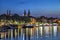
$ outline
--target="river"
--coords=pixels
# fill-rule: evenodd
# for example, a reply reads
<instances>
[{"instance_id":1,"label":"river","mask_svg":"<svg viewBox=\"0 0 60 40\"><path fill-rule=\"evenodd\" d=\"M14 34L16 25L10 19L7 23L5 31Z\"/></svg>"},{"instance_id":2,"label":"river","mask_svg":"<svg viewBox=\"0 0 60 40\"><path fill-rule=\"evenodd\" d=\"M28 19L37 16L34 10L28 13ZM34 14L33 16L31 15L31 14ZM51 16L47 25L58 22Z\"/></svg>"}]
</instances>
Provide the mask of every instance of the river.
<instances>
[{"instance_id":1,"label":"river","mask_svg":"<svg viewBox=\"0 0 60 40\"><path fill-rule=\"evenodd\" d=\"M0 32L0 40L60 40L60 26L38 26L40 27L29 28L25 28L13 29L8 29L8 32Z\"/></svg>"}]
</instances>

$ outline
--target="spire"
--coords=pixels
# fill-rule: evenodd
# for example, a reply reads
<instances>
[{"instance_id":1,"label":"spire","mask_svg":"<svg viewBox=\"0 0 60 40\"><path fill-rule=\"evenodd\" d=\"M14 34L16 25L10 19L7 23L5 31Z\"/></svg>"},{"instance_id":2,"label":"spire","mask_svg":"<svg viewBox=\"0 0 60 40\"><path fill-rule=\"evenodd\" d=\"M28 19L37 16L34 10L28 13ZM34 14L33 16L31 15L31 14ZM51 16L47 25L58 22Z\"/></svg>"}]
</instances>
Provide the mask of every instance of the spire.
<instances>
[{"instance_id":1,"label":"spire","mask_svg":"<svg viewBox=\"0 0 60 40\"><path fill-rule=\"evenodd\" d=\"M24 10L24 16L26 16L26 10Z\"/></svg>"},{"instance_id":2,"label":"spire","mask_svg":"<svg viewBox=\"0 0 60 40\"><path fill-rule=\"evenodd\" d=\"M7 14L5 15L8 15L8 11L7 9Z\"/></svg>"},{"instance_id":3,"label":"spire","mask_svg":"<svg viewBox=\"0 0 60 40\"><path fill-rule=\"evenodd\" d=\"M30 10L28 10L28 16L30 16Z\"/></svg>"},{"instance_id":4,"label":"spire","mask_svg":"<svg viewBox=\"0 0 60 40\"><path fill-rule=\"evenodd\" d=\"M11 10L9 10L9 16L11 14Z\"/></svg>"},{"instance_id":5,"label":"spire","mask_svg":"<svg viewBox=\"0 0 60 40\"><path fill-rule=\"evenodd\" d=\"M11 14L11 10L7 10L7 14L5 15L10 15Z\"/></svg>"}]
</instances>

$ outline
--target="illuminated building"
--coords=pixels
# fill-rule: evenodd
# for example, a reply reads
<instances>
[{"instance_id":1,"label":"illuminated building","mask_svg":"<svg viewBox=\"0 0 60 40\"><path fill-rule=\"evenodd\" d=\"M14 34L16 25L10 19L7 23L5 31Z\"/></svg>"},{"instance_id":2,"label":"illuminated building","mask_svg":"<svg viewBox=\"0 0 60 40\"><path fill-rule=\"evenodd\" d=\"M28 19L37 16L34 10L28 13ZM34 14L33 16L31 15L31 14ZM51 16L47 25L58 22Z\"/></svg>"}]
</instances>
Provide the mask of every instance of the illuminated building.
<instances>
[{"instance_id":1,"label":"illuminated building","mask_svg":"<svg viewBox=\"0 0 60 40\"><path fill-rule=\"evenodd\" d=\"M56 22L60 24L60 20L56 20L58 21Z\"/></svg>"},{"instance_id":2,"label":"illuminated building","mask_svg":"<svg viewBox=\"0 0 60 40\"><path fill-rule=\"evenodd\" d=\"M33 16L31 19L31 23L34 24L36 23L36 20Z\"/></svg>"}]
</instances>

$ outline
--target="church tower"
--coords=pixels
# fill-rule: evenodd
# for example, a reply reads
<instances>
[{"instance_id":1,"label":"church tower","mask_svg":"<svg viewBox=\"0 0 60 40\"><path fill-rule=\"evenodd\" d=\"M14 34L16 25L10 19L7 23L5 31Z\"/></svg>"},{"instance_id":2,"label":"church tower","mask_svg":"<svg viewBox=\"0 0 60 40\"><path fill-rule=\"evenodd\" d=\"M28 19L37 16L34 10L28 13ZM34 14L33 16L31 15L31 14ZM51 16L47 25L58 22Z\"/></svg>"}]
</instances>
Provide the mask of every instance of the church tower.
<instances>
[{"instance_id":1,"label":"church tower","mask_svg":"<svg viewBox=\"0 0 60 40\"><path fill-rule=\"evenodd\" d=\"M7 9L7 14L5 15L8 15L8 11Z\"/></svg>"},{"instance_id":2,"label":"church tower","mask_svg":"<svg viewBox=\"0 0 60 40\"><path fill-rule=\"evenodd\" d=\"M30 10L28 10L28 16L30 16Z\"/></svg>"},{"instance_id":3,"label":"church tower","mask_svg":"<svg viewBox=\"0 0 60 40\"><path fill-rule=\"evenodd\" d=\"M26 10L24 10L24 16L26 16Z\"/></svg>"},{"instance_id":4,"label":"church tower","mask_svg":"<svg viewBox=\"0 0 60 40\"><path fill-rule=\"evenodd\" d=\"M7 10L7 14L5 15L10 15L11 13L11 11L9 10Z\"/></svg>"}]
</instances>

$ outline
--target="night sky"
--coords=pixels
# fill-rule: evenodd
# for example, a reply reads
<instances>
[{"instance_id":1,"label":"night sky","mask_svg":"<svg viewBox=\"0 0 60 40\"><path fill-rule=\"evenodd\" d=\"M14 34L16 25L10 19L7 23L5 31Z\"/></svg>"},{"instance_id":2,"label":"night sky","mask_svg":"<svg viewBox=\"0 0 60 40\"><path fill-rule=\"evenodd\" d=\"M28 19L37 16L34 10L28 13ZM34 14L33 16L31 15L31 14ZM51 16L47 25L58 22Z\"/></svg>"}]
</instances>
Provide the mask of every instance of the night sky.
<instances>
[{"instance_id":1,"label":"night sky","mask_svg":"<svg viewBox=\"0 0 60 40\"><path fill-rule=\"evenodd\" d=\"M58 0L0 0L0 14L6 13L6 10L11 10L11 14L18 13L16 14L23 15L23 11L26 10L27 12L29 8L30 9L32 17L33 16L37 16L35 17L40 16L45 16L52 17L50 16L55 17L60 17L60 1Z\"/></svg>"}]
</instances>

